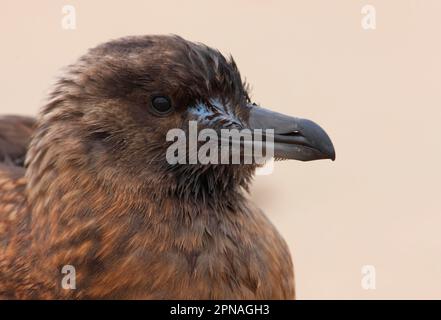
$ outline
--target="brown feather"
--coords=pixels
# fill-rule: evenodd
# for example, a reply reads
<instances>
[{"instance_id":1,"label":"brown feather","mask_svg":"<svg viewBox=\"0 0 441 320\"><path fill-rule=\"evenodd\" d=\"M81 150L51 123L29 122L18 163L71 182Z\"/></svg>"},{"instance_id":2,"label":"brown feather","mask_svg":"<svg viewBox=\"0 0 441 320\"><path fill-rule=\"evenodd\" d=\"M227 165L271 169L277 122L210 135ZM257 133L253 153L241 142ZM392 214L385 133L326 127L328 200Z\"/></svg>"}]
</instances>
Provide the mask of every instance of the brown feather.
<instances>
[{"instance_id":1,"label":"brown feather","mask_svg":"<svg viewBox=\"0 0 441 320\"><path fill-rule=\"evenodd\" d=\"M27 147L34 121L23 121L18 118L5 118L0 121L0 151L3 158L20 159L27 149L26 168L4 164L0 166L0 298L68 299L73 298L209 299L294 299L293 267L287 245L263 213L248 200L246 192L255 167L235 165L192 166L188 165L171 166L164 160L165 134L169 128L180 127L189 119L185 107L197 101L217 96L229 102L240 119L246 121L247 113L243 106L249 98L236 66L215 50L174 36L146 36L119 39L94 48L68 69L59 81L38 118L30 145ZM175 105L175 114L165 118L154 117L146 110L150 94L166 91ZM75 265L77 290L66 290L61 287L63 265Z\"/></svg>"},{"instance_id":2,"label":"brown feather","mask_svg":"<svg viewBox=\"0 0 441 320\"><path fill-rule=\"evenodd\" d=\"M21 116L4 116L0 118L0 163L18 166L23 166L27 148L30 140L35 121L33 118Z\"/></svg>"}]
</instances>

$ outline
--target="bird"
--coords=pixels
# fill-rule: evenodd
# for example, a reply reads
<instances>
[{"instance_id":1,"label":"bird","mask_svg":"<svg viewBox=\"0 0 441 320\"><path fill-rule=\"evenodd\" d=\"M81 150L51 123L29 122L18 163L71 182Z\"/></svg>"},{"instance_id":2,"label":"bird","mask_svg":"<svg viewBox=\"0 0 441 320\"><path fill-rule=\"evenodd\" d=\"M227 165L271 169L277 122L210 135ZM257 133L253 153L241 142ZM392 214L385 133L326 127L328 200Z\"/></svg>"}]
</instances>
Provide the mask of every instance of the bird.
<instances>
[{"instance_id":1,"label":"bird","mask_svg":"<svg viewBox=\"0 0 441 320\"><path fill-rule=\"evenodd\" d=\"M233 58L201 43L190 41L176 35L137 35L114 39L94 47L65 69L54 84L37 117L0 116L0 299L295 299L294 269L288 245L267 217L250 199L249 190L255 171L261 164L208 164L170 163L165 157L171 142L166 140L167 132L175 127L187 132L189 121L195 121L200 128L223 129L270 129L274 131L274 158L306 161L335 158L334 146L326 132L315 122L278 113L251 102L249 86L243 79ZM64 265L75 269L75 286L63 287Z\"/></svg>"}]
</instances>

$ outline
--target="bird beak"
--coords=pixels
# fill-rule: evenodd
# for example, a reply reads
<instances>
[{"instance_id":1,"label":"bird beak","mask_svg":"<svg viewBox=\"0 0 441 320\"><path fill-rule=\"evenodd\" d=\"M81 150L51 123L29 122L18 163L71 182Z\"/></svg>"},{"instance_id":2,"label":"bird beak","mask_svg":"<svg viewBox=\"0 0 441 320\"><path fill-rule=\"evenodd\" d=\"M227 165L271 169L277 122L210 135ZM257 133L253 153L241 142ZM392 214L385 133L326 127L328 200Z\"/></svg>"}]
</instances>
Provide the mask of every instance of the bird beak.
<instances>
[{"instance_id":1,"label":"bird beak","mask_svg":"<svg viewBox=\"0 0 441 320\"><path fill-rule=\"evenodd\" d=\"M279 113L257 106L251 106L249 117L249 124L252 129L262 129L265 133L265 130L270 129L274 130L274 158L293 159L307 161L323 159L328 159L335 160L336 155L332 141L324 130L318 125L312 121L308 120L289 116Z\"/></svg>"}]
</instances>

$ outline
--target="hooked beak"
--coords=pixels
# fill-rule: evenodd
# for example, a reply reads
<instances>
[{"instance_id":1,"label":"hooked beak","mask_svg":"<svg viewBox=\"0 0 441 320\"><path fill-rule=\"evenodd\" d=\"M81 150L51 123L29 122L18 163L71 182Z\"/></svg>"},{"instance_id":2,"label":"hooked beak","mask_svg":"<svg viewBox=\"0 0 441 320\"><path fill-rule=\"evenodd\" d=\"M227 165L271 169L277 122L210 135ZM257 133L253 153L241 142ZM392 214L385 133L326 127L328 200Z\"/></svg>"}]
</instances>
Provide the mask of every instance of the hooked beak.
<instances>
[{"instance_id":1,"label":"hooked beak","mask_svg":"<svg viewBox=\"0 0 441 320\"><path fill-rule=\"evenodd\" d=\"M312 121L308 120L289 116L256 106L251 106L249 117L249 124L252 129L260 129L264 130L269 129L274 129L274 158L294 159L303 161L307 161L323 159L328 159L335 160L336 155L332 141L324 130L318 125Z\"/></svg>"}]
</instances>

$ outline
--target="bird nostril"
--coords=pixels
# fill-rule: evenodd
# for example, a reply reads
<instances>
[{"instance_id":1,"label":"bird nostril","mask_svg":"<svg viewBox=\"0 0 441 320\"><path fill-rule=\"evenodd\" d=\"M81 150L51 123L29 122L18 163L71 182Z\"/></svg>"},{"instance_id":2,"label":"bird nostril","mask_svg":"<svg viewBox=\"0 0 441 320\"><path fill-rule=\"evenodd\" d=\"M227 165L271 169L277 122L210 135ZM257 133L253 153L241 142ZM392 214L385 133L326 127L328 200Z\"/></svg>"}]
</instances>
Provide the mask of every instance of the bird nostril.
<instances>
[{"instance_id":1,"label":"bird nostril","mask_svg":"<svg viewBox=\"0 0 441 320\"><path fill-rule=\"evenodd\" d=\"M304 136L299 132L301 131L295 130L297 131L292 131L287 133L283 133L279 135L286 136Z\"/></svg>"}]
</instances>

